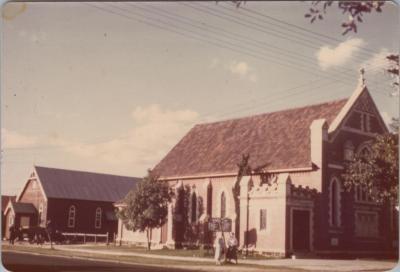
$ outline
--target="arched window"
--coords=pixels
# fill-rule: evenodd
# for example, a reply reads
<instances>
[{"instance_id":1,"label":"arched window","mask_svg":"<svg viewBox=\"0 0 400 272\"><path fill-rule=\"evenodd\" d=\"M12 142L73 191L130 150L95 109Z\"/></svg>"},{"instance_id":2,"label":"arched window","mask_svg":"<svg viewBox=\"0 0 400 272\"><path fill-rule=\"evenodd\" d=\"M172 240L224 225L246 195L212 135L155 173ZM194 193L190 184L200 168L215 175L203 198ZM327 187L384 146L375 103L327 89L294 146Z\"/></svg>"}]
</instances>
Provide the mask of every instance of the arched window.
<instances>
[{"instance_id":1,"label":"arched window","mask_svg":"<svg viewBox=\"0 0 400 272\"><path fill-rule=\"evenodd\" d=\"M351 141L346 141L344 145L344 160L349 161L353 160L354 154L354 146Z\"/></svg>"},{"instance_id":2,"label":"arched window","mask_svg":"<svg viewBox=\"0 0 400 272\"><path fill-rule=\"evenodd\" d=\"M100 229L101 228L102 214L102 210L99 206L96 210L95 217L95 227L96 229Z\"/></svg>"},{"instance_id":3,"label":"arched window","mask_svg":"<svg viewBox=\"0 0 400 272\"><path fill-rule=\"evenodd\" d=\"M207 190L207 214L210 218L212 215L212 195L213 191L211 183L209 185L208 183Z\"/></svg>"},{"instance_id":4,"label":"arched window","mask_svg":"<svg viewBox=\"0 0 400 272\"><path fill-rule=\"evenodd\" d=\"M336 177L331 180L330 187L330 225L333 226L339 227L341 225L340 218L341 214L340 216L341 210L340 212L341 206L341 186L339 181Z\"/></svg>"},{"instance_id":5,"label":"arched window","mask_svg":"<svg viewBox=\"0 0 400 272\"><path fill-rule=\"evenodd\" d=\"M360 156L361 156L365 158L369 156L370 156L371 152L369 148L365 146L365 148L364 146L361 150L360 148L359 155Z\"/></svg>"},{"instance_id":6,"label":"arched window","mask_svg":"<svg viewBox=\"0 0 400 272\"><path fill-rule=\"evenodd\" d=\"M221 200L220 211L220 216L221 218L225 218L226 216L226 201L225 192L222 192L220 202Z\"/></svg>"},{"instance_id":7,"label":"arched window","mask_svg":"<svg viewBox=\"0 0 400 272\"><path fill-rule=\"evenodd\" d=\"M362 202L367 201L371 201L371 198L367 188L363 185L360 184L355 186L355 201ZM371 151L370 144L369 142L365 142L359 146L357 151L357 155L361 158L368 158L370 155L371 157Z\"/></svg>"},{"instance_id":8,"label":"arched window","mask_svg":"<svg viewBox=\"0 0 400 272\"><path fill-rule=\"evenodd\" d=\"M196 193L193 193L192 196L192 198L190 202L190 208L191 206L190 213L190 217L192 223L193 221L193 223L197 221L197 198Z\"/></svg>"},{"instance_id":9,"label":"arched window","mask_svg":"<svg viewBox=\"0 0 400 272\"><path fill-rule=\"evenodd\" d=\"M9 220L9 226L12 226L14 223L14 215L10 213Z\"/></svg>"},{"instance_id":10,"label":"arched window","mask_svg":"<svg viewBox=\"0 0 400 272\"><path fill-rule=\"evenodd\" d=\"M38 222L40 226L42 223L43 206L43 203L40 203L38 211Z\"/></svg>"},{"instance_id":11,"label":"arched window","mask_svg":"<svg viewBox=\"0 0 400 272\"><path fill-rule=\"evenodd\" d=\"M74 205L71 205L69 209L68 218L68 227L73 228L75 227L76 215L76 209Z\"/></svg>"},{"instance_id":12,"label":"arched window","mask_svg":"<svg viewBox=\"0 0 400 272\"><path fill-rule=\"evenodd\" d=\"M362 185L357 185L353 188L355 188L355 201L358 202L372 202L373 200L366 187Z\"/></svg>"},{"instance_id":13,"label":"arched window","mask_svg":"<svg viewBox=\"0 0 400 272\"><path fill-rule=\"evenodd\" d=\"M364 143L358 147L357 153L359 157L363 157L365 158L371 155L370 143L366 142Z\"/></svg>"}]
</instances>

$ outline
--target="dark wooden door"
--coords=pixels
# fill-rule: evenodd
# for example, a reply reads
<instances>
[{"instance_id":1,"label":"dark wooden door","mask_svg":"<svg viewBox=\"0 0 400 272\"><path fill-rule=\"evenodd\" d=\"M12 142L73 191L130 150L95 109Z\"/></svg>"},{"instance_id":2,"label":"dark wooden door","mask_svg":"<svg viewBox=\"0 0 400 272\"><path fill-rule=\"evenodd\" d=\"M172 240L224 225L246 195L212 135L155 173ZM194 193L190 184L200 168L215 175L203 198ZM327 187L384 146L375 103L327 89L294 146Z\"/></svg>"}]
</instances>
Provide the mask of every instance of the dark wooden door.
<instances>
[{"instance_id":1,"label":"dark wooden door","mask_svg":"<svg viewBox=\"0 0 400 272\"><path fill-rule=\"evenodd\" d=\"M166 222L161 228L161 243L165 244L167 242L168 228L168 222Z\"/></svg>"},{"instance_id":2,"label":"dark wooden door","mask_svg":"<svg viewBox=\"0 0 400 272\"><path fill-rule=\"evenodd\" d=\"M292 239L293 243L293 251L303 252L311 250L310 249L310 213L309 211L301 210L293 210L293 220L292 224L293 228L293 235Z\"/></svg>"},{"instance_id":3,"label":"dark wooden door","mask_svg":"<svg viewBox=\"0 0 400 272\"><path fill-rule=\"evenodd\" d=\"M179 248L181 247L184 240L184 235L185 229L184 214L185 210L184 205L184 191L183 189L179 189L177 195L176 205L175 208L173 225L174 235L175 245L178 249Z\"/></svg>"}]
</instances>

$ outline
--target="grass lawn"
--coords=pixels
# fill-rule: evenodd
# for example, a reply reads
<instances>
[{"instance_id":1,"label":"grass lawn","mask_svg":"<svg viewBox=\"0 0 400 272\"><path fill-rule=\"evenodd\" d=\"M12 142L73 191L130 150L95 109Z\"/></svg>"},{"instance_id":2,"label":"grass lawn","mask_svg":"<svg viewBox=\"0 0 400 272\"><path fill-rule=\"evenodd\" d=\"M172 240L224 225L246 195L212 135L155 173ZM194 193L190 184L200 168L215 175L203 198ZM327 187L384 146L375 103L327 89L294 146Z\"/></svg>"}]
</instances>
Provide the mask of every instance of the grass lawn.
<instances>
[{"instance_id":1,"label":"grass lawn","mask_svg":"<svg viewBox=\"0 0 400 272\"><path fill-rule=\"evenodd\" d=\"M283 267L277 267L256 265L240 264L236 265L228 264L221 266L216 266L211 262L206 262L196 263L191 261L171 260L153 258L130 256L124 256L100 254L69 251L65 251L58 249L43 248L39 246L27 246L21 245L11 246L2 244L2 250L9 250L46 255L55 256L88 258L113 261L125 262L137 264L156 266L164 266L189 269L195 271L230 271L228 272L237 271L247 271L254 272L265 271L266 267L271 272L285 271L290 272L302 272L305 270ZM86 246L83 248L92 249L107 249L107 247L98 245L99 246ZM116 248L127 250L132 250L134 247L116 247L108 246L108 250L112 250ZM135 247L136 252L144 253L149 252L145 249ZM168 250L165 249L157 251L167 254L167 251L171 256L174 250ZM191 250L180 250L185 253L185 256L192 256L194 255L189 255ZM154 249L152 254L156 254Z\"/></svg>"},{"instance_id":2,"label":"grass lawn","mask_svg":"<svg viewBox=\"0 0 400 272\"><path fill-rule=\"evenodd\" d=\"M107 250L114 251L131 252L147 254L160 255L169 256L192 257L210 258L210 259L214 257L214 253L212 249L207 250L201 249L153 249L149 251L144 247L122 245L124 246L106 245L102 245L90 245L78 246L76 247L95 250ZM272 257L268 257L256 254L249 254L246 258L243 254L238 254L238 259L245 259L259 260L272 259Z\"/></svg>"}]
</instances>

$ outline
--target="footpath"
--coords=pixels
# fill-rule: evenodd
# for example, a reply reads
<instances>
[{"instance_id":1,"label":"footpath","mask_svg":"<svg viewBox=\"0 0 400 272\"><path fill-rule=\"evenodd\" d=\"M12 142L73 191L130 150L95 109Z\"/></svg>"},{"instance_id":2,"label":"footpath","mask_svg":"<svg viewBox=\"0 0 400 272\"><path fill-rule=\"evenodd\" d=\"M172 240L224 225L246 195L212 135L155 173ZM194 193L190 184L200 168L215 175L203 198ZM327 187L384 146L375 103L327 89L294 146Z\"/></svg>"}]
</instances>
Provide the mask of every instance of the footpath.
<instances>
[{"instance_id":1,"label":"footpath","mask_svg":"<svg viewBox=\"0 0 400 272\"><path fill-rule=\"evenodd\" d=\"M240 264L244 264L270 267L308 270L309 271L341 271L345 272L356 271L389 271L395 268L398 264L396 261L386 260L356 259L351 260L319 259L290 259L240 259L238 260ZM157 263L157 260L182 261L187 262L193 262L193 264L213 264L214 260L211 258L162 255L133 252L118 250L117 248L109 249L101 249L85 248L85 246L69 245L54 245L54 249L61 251L95 255L100 258L103 256L117 256L147 258L154 259L154 263ZM44 248L50 248L49 244L41 247ZM21 248L27 246L16 246L16 249Z\"/></svg>"}]
</instances>

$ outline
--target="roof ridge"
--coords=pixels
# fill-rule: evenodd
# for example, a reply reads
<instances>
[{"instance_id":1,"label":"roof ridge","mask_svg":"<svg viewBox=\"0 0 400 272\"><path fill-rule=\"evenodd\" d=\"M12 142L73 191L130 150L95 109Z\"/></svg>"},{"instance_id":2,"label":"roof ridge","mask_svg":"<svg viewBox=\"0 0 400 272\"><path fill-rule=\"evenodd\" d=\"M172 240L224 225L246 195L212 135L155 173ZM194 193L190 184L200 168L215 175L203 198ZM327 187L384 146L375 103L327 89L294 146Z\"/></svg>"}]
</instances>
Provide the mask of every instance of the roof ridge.
<instances>
[{"instance_id":1,"label":"roof ridge","mask_svg":"<svg viewBox=\"0 0 400 272\"><path fill-rule=\"evenodd\" d=\"M260 113L257 114L240 117L233 118L222 120L210 122L200 123L195 125L195 127L198 126L208 125L222 123L231 121L235 121L262 116L268 115L270 114L287 112L297 110L308 108L329 104L345 101L346 99L346 101L351 97L347 97L345 98L337 99L328 101L326 102L322 102L315 104L294 107L292 108L288 108L275 111Z\"/></svg>"},{"instance_id":2,"label":"roof ridge","mask_svg":"<svg viewBox=\"0 0 400 272\"><path fill-rule=\"evenodd\" d=\"M52 167L42 166L35 165L34 168L42 168L54 170L59 170L64 171L75 172L91 174L104 175L119 177L129 178L140 179L142 179L139 177L129 176L123 175L119 175L107 173L92 172L83 170L77 170L61 168Z\"/></svg>"}]
</instances>

